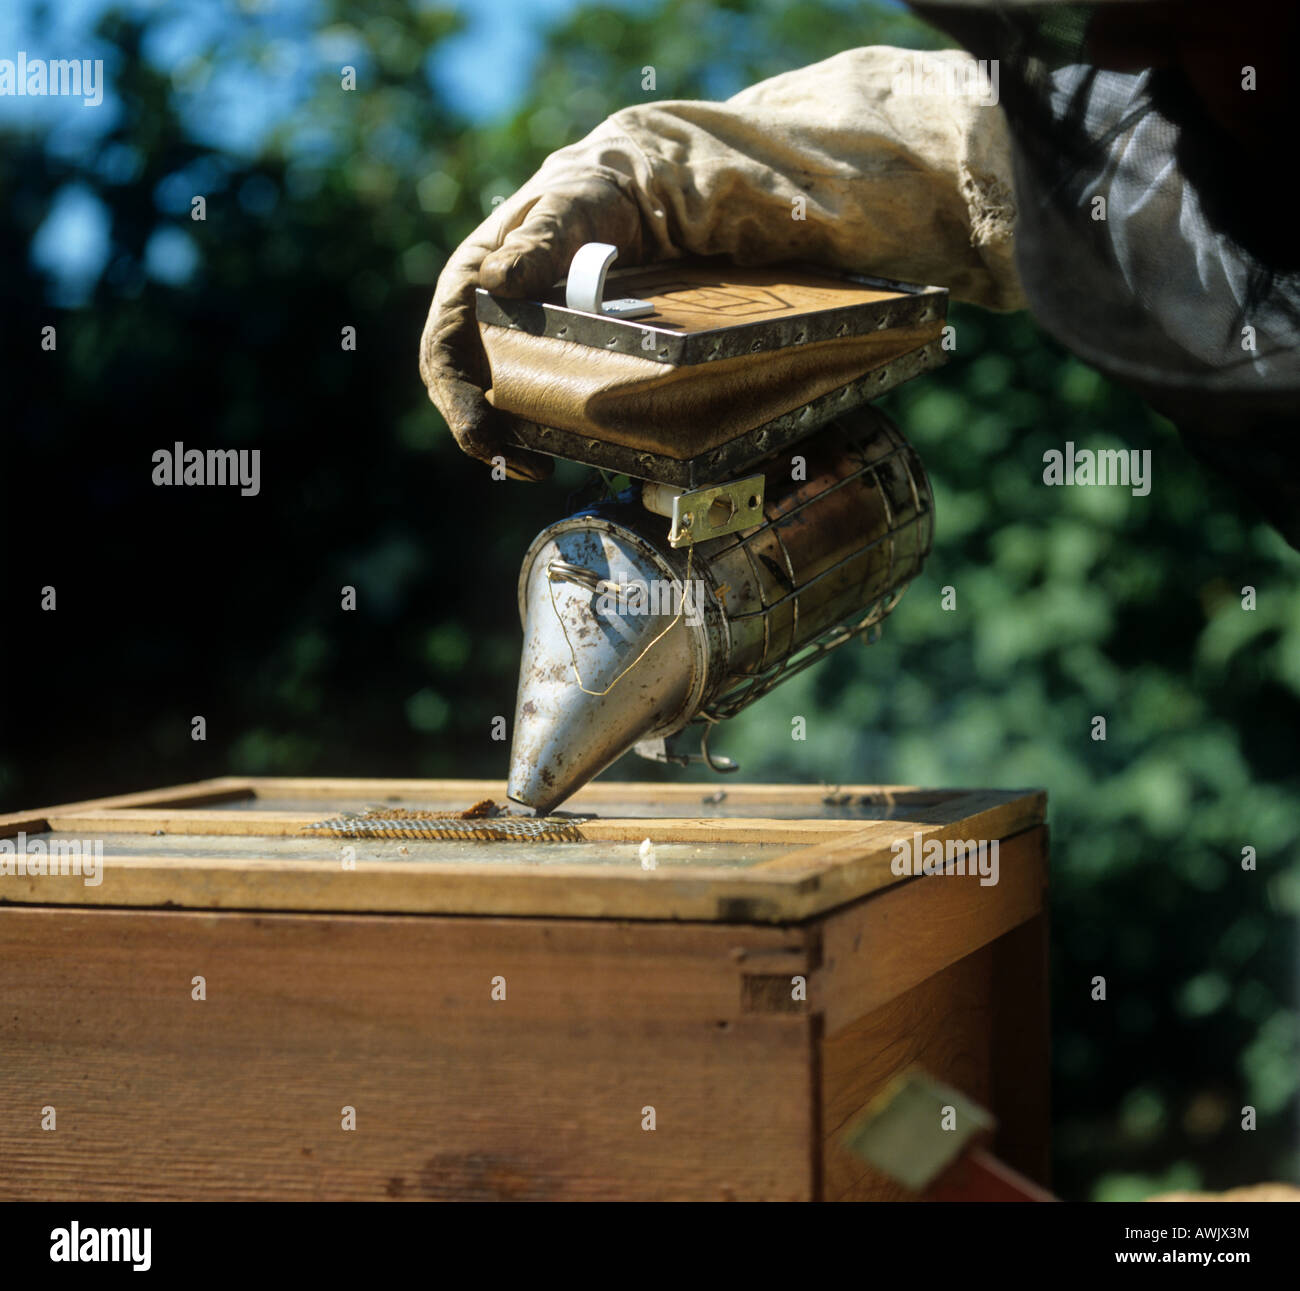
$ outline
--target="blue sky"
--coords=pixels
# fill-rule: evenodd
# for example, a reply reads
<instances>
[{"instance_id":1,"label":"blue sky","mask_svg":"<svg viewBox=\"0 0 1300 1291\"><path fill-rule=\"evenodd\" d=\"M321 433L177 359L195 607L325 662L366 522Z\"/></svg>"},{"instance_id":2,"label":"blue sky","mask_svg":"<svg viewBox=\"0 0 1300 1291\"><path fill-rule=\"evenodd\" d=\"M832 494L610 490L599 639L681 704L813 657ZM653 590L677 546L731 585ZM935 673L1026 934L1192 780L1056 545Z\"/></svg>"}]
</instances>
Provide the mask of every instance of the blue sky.
<instances>
[{"instance_id":1,"label":"blue sky","mask_svg":"<svg viewBox=\"0 0 1300 1291\"><path fill-rule=\"evenodd\" d=\"M119 109L112 91L114 50L93 39L95 24L109 9L152 16L143 55L155 66L174 76L211 76L203 88L204 115L187 123L202 141L234 154L256 154L269 130L292 109L322 60L343 65L357 49L344 31L322 30L322 6L318 0L11 0L0 2L0 57L105 59L104 104L91 109L68 99L0 96L0 128L40 131L52 153L75 157L113 125ZM581 0L410 0L460 13L465 28L432 51L425 73L471 121L486 121L510 111L524 95L547 26L567 16ZM32 260L54 277L55 302L72 307L87 299L109 255L106 213L90 188L71 184L61 191L31 245ZM147 247L146 272L164 282L183 282L195 267L196 253L185 233L164 227ZM255 27L260 58L256 66L227 58L213 75L195 56L215 40L235 42L246 28ZM612 0L616 6L631 8L649 0Z\"/></svg>"},{"instance_id":2,"label":"blue sky","mask_svg":"<svg viewBox=\"0 0 1300 1291\"><path fill-rule=\"evenodd\" d=\"M170 71L179 68L212 38L233 35L242 23L255 23L268 38L268 63L239 77L234 72L220 111L204 123L210 141L239 152L254 148L292 94L296 75L320 54L346 55L347 41L320 30L322 7L317 0L63 0L50 4L35 0L6 0L0 7L0 58L13 58L20 49L35 57L103 57L91 35L97 20L109 9L156 15L144 53L158 67ZM428 73L433 81L474 120L488 120L511 109L524 94L545 27L567 16L581 0L411 0L412 4L456 11L465 25L461 33L441 43L431 56ZM63 116L57 101L0 97L0 125L50 126ZM643 8L649 0L611 0L613 8Z\"/></svg>"},{"instance_id":3,"label":"blue sky","mask_svg":"<svg viewBox=\"0 0 1300 1291\"><path fill-rule=\"evenodd\" d=\"M223 152L256 155L270 131L304 99L321 66L365 65L364 48L354 32L326 25L324 0L0 0L0 59L16 59L20 51L40 59L104 59L104 104L93 108L65 98L0 96L0 130L39 131L50 154L77 159L114 124L120 107L112 91L116 50L94 39L95 24L110 10L150 17L142 55L182 90L177 99L191 136ZM547 28L569 16L584 0L408 0L410 6L457 12L464 28L430 50L424 72L470 122L487 122L512 110L525 95ZM91 189L69 185L58 195L32 246L33 261L55 277L55 302L70 307L87 298L108 256L107 216ZM187 236L174 228L160 231L148 250L146 272L162 281L183 282L195 266L196 254ZM102 159L118 182L129 182L132 159L124 148ZM608 7L630 11L647 8L655 0L603 0ZM226 56L210 61L199 55L218 43ZM383 23L358 4L358 21Z\"/></svg>"}]
</instances>

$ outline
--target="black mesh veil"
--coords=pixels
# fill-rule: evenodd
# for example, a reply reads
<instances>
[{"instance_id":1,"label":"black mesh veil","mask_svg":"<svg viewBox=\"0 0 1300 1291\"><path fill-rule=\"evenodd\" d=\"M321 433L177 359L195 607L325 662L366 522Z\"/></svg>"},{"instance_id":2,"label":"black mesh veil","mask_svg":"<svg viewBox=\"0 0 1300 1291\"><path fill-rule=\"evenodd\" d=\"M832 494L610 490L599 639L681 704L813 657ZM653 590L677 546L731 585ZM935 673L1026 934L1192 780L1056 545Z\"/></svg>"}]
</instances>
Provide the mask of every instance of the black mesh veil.
<instances>
[{"instance_id":1,"label":"black mesh veil","mask_svg":"<svg viewBox=\"0 0 1300 1291\"><path fill-rule=\"evenodd\" d=\"M1289 184L1278 185L1295 155L1283 122L1267 111L1278 92L1275 74L1293 65L1300 7L1242 0L1237 9L1220 3L1148 4L1112 2L1092 5L917 3L911 7L985 61L1013 139L1017 206L1016 264L1037 321L1080 357L1134 388L1176 423L1193 451L1246 492L1293 544L1300 547L1300 467L1300 255Z\"/></svg>"}]
</instances>

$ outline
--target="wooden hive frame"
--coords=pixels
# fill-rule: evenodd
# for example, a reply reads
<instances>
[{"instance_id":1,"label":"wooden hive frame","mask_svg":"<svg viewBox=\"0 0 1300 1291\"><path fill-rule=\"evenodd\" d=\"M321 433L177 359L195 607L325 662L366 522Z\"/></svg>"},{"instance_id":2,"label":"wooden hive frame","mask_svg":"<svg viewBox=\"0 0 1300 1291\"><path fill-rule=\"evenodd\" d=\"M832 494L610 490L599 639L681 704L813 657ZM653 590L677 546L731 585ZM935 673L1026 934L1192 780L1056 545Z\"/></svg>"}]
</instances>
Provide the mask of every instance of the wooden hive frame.
<instances>
[{"instance_id":1,"label":"wooden hive frame","mask_svg":"<svg viewBox=\"0 0 1300 1291\"><path fill-rule=\"evenodd\" d=\"M461 781L230 777L0 816L0 837L54 831L82 839L117 834L159 834L179 841L198 835L229 839L232 856L199 860L184 853L106 857L104 884L78 892L52 876L12 876L0 891L0 899L58 904L175 905L201 908L421 912L777 922L795 922L898 882L890 867L893 840L919 832L923 839L1004 839L1043 822L1045 794L1009 790L925 791L905 786L847 786L833 794L906 811L888 820L757 817L649 816L583 819L578 828L589 843L714 843L788 845L789 851L740 870L697 866L688 870L620 871L596 863L539 867L494 859L491 863L402 861L369 861L363 869L343 870L337 860L277 860L269 839L298 836L341 799L445 800L467 806L478 797L507 802L503 782ZM639 796L687 810L698 806L708 789L697 784L611 783L590 784L565 806L578 813ZM726 801L819 810L829 793L823 786L728 785ZM320 800L320 809L223 811L216 804L272 797Z\"/></svg>"},{"instance_id":2,"label":"wooden hive frame","mask_svg":"<svg viewBox=\"0 0 1300 1291\"><path fill-rule=\"evenodd\" d=\"M595 818L581 824L591 846L728 840L772 845L773 856L742 869L702 865L649 871L611 866L370 860L346 872L334 861L277 858L276 846L347 799L504 800L497 782L225 779L0 816L0 837L56 831L76 837L163 833L156 853L106 855L99 887L48 875L0 876L0 1055L0 1198L146 1198L882 1199L905 1195L844 1148L843 1129L896 1072L914 1062L995 1111L1000 1156L1041 1183L1047 1179L1046 835L1043 794L863 786L841 790L893 812L892 820L819 820L824 788L729 784L727 802L738 811L808 811L809 817L700 817L702 785L591 785L571 806L594 811L640 796L693 815ZM909 834L1001 840L1001 881L893 875L889 840ZM185 841L200 836L230 850L197 854ZM340 1132L341 1107L356 1107L358 1132ZM58 1132L41 1130L43 1107L58 1108ZM256 806L277 799L310 804L287 811ZM208 998L195 1002L190 983L202 974ZM658 1112L655 1133L642 1129L644 1107ZM508 980L508 998L493 999L489 983Z\"/></svg>"}]
</instances>

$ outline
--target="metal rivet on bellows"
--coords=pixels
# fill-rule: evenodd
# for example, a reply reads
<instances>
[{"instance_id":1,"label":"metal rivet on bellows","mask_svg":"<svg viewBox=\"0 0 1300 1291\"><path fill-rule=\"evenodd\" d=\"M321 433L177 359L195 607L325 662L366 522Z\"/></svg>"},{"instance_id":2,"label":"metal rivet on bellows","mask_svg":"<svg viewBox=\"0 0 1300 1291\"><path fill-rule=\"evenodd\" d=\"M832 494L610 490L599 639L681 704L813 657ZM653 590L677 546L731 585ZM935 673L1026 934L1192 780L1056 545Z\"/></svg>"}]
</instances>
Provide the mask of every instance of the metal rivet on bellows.
<instances>
[{"instance_id":1,"label":"metal rivet on bellows","mask_svg":"<svg viewBox=\"0 0 1300 1291\"><path fill-rule=\"evenodd\" d=\"M561 337L567 334L568 330L567 325L561 327L557 329L557 336Z\"/></svg>"},{"instance_id":2,"label":"metal rivet on bellows","mask_svg":"<svg viewBox=\"0 0 1300 1291\"><path fill-rule=\"evenodd\" d=\"M805 331L801 330L796 335L794 338L794 344L800 344L804 342L807 335Z\"/></svg>"},{"instance_id":3,"label":"metal rivet on bellows","mask_svg":"<svg viewBox=\"0 0 1300 1291\"><path fill-rule=\"evenodd\" d=\"M751 353L760 351L763 348L761 340L755 340L749 349Z\"/></svg>"}]
</instances>

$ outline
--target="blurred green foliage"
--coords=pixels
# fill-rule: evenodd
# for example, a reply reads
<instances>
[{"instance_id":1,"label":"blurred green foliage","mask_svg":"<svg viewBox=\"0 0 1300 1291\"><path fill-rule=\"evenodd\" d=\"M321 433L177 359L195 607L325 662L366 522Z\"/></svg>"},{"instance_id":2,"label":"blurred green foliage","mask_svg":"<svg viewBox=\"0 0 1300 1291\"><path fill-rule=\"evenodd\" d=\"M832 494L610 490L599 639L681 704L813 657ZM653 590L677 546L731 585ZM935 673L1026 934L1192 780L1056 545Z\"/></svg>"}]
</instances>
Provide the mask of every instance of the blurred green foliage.
<instances>
[{"instance_id":1,"label":"blurred green foliage","mask_svg":"<svg viewBox=\"0 0 1300 1291\"><path fill-rule=\"evenodd\" d=\"M513 711L517 564L532 534L560 514L585 473L566 467L546 486L511 486L510 500L453 446L417 380L416 346L430 289L447 254L545 156L620 107L652 97L713 97L861 43L944 44L905 13L827 0L658 0L635 11L584 5L548 34L524 104L506 119L475 128L423 76L427 52L457 27L447 12L397 0L328 0L310 40L311 72L256 156L223 152L195 138L213 76L274 52L266 30L249 14L167 72L140 55L153 19L111 13L99 31L119 52L113 75L123 108L108 138L76 156L22 134L0 151L0 244L6 248L0 343L12 427L2 452L5 479L58 490L69 524L6 529L5 603L27 607L42 584L57 583L68 616L27 616L9 637L8 690L0 794L9 809L221 773L502 776L506 749L488 738L492 715ZM712 741L753 779L1046 787L1052 828L1056 1183L1065 1196L1112 1198L1297 1175L1299 822L1295 732L1300 711L1300 559L1191 462L1170 426L1046 339L1030 319L956 308L957 349L948 368L893 393L885 405L918 448L935 484L938 523L934 557L873 646L845 649L742 715ZM110 263L83 308L57 309L24 251L60 189L72 181L93 191L111 215ZM161 495L148 487L148 453L173 439L264 449L264 494L257 500ZM1118 489L1043 489L1041 454L1068 441L1151 449L1155 484L1144 499ZM183 231L199 252L192 280L166 284L144 272L147 243L160 226ZM31 339L47 320L59 323L59 366L37 364ZM190 714L209 714L209 743L189 741ZM340 357L339 326L358 327L357 355ZM340 585L358 588L358 613L338 613ZM209 220L188 219L192 192L208 194ZM340 64L358 67L357 90L340 92ZM649 764L621 764L613 774L653 778ZM1090 1000L1093 975L1107 977L1108 1002ZM1258 1108L1258 1130L1238 1128L1245 1104ZM807 718L807 740L791 740L791 715ZM656 67L656 94L641 91L643 66ZM1242 586L1257 588L1258 609L1242 611ZM1107 717L1106 742L1090 738L1094 715ZM1258 871L1241 870L1244 846L1258 851ZM941 588L956 589L956 610L940 608Z\"/></svg>"}]
</instances>

